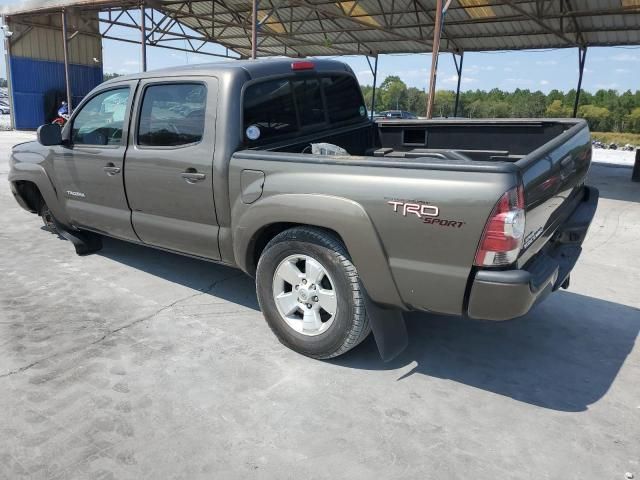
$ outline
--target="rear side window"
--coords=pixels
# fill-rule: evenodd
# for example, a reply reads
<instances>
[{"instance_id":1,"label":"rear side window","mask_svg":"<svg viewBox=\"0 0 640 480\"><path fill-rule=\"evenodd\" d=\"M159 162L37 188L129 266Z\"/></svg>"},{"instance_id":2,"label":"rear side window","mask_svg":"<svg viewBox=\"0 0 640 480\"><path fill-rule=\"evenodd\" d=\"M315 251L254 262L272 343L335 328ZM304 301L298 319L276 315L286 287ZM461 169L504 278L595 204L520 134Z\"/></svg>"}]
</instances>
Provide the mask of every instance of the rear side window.
<instances>
[{"instance_id":1,"label":"rear side window","mask_svg":"<svg viewBox=\"0 0 640 480\"><path fill-rule=\"evenodd\" d=\"M159 147L172 147L196 143L202 140L204 129L206 98L206 88L203 84L185 83L179 84L168 84L150 85L145 90L138 122L138 128L137 143L142 146Z\"/></svg>"},{"instance_id":2,"label":"rear side window","mask_svg":"<svg viewBox=\"0 0 640 480\"><path fill-rule=\"evenodd\" d=\"M316 78L293 80L294 93L300 118L300 124L301 128L326 122L325 115L320 88L320 81Z\"/></svg>"},{"instance_id":3,"label":"rear side window","mask_svg":"<svg viewBox=\"0 0 640 480\"><path fill-rule=\"evenodd\" d=\"M245 130L250 126L257 127L260 139L266 139L292 132L297 131L297 119L289 80L274 80L255 84L247 88L244 97L244 116Z\"/></svg>"},{"instance_id":4,"label":"rear side window","mask_svg":"<svg viewBox=\"0 0 640 480\"><path fill-rule=\"evenodd\" d=\"M332 124L363 120L367 116L359 87L354 78L348 75L337 75L315 76L307 75L260 82L247 86L243 102L243 122L245 139L252 143L262 143L307 129L325 128Z\"/></svg>"},{"instance_id":5,"label":"rear side window","mask_svg":"<svg viewBox=\"0 0 640 480\"><path fill-rule=\"evenodd\" d=\"M359 87L354 78L349 76L342 75L336 76L324 77L322 80L327 104L329 119L331 123L335 123L360 118L366 116L366 111L363 104Z\"/></svg>"}]
</instances>

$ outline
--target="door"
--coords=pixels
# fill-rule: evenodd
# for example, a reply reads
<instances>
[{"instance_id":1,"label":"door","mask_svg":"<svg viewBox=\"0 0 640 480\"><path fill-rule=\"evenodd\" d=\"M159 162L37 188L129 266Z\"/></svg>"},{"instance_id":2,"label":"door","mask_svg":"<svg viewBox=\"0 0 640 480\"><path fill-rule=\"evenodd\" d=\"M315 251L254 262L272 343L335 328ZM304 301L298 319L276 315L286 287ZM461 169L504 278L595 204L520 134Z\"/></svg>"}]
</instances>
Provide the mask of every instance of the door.
<instances>
[{"instance_id":1,"label":"door","mask_svg":"<svg viewBox=\"0 0 640 480\"><path fill-rule=\"evenodd\" d=\"M213 196L213 161L218 83L215 78L190 77L184 81L164 81L160 79L149 79L142 82L139 87L140 94L135 111L125 163L125 185L132 212L132 221L136 232L142 241L151 245L212 259L219 259L218 238L218 229Z\"/></svg>"},{"instance_id":2,"label":"door","mask_svg":"<svg viewBox=\"0 0 640 480\"><path fill-rule=\"evenodd\" d=\"M95 93L79 106L64 131L65 144L56 148L54 159L54 174L60 188L58 194L64 204L73 225L107 233L125 239L138 240L131 226L130 212L124 190L123 175L123 165L131 104L137 82L126 82Z\"/></svg>"}]
</instances>

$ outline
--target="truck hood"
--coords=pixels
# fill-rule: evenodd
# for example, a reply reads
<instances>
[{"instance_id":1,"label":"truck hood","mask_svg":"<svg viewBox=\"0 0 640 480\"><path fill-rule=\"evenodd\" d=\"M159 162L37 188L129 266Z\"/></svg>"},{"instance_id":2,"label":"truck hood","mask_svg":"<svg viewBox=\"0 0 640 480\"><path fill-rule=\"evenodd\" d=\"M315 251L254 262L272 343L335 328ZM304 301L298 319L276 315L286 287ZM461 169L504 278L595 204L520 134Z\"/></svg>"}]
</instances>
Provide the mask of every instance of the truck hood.
<instances>
[{"instance_id":1,"label":"truck hood","mask_svg":"<svg viewBox=\"0 0 640 480\"><path fill-rule=\"evenodd\" d=\"M28 141L13 146L11 151L9 164L12 166L19 163L26 163L39 164L45 161L50 150L50 147L45 147L36 141Z\"/></svg>"}]
</instances>

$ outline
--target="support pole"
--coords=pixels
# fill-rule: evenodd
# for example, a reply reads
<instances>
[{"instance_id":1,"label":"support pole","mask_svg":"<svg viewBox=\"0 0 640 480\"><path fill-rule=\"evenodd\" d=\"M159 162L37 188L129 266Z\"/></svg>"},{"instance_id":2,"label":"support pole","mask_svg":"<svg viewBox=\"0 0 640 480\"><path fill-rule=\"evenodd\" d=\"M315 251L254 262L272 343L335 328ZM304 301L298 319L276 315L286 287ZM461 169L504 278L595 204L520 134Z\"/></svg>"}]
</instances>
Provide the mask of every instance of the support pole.
<instances>
[{"instance_id":1,"label":"support pole","mask_svg":"<svg viewBox=\"0 0 640 480\"><path fill-rule=\"evenodd\" d=\"M257 22L258 24L257 16L258 0L252 0L252 20L251 43L251 58L256 60L257 56Z\"/></svg>"},{"instance_id":2,"label":"support pole","mask_svg":"<svg viewBox=\"0 0 640 480\"><path fill-rule=\"evenodd\" d=\"M436 5L436 11L432 55L431 70L430 74L429 91L427 101L427 108L426 115L428 119L432 118L433 107L435 98L435 94L438 59L442 29L441 29L443 9L442 0L437 0Z\"/></svg>"},{"instance_id":3,"label":"support pole","mask_svg":"<svg viewBox=\"0 0 640 480\"><path fill-rule=\"evenodd\" d=\"M140 12L141 18L140 22L141 38L141 71L146 73L147 69L147 62L146 43L147 39L146 34L146 22L145 5L143 0L140 4Z\"/></svg>"},{"instance_id":4,"label":"support pole","mask_svg":"<svg viewBox=\"0 0 640 480\"><path fill-rule=\"evenodd\" d=\"M13 90L10 57L11 59L11 43L10 38L6 33L9 29L6 16L2 14L2 35L4 42L5 64L7 80L8 98L10 109L10 125L12 130L15 129L15 112L13 100Z\"/></svg>"},{"instance_id":5,"label":"support pole","mask_svg":"<svg viewBox=\"0 0 640 480\"><path fill-rule=\"evenodd\" d=\"M67 102L67 106L69 115L71 114L72 110L72 96L70 80L69 67L68 41L67 26L66 11L63 9L61 14L63 45L64 66L65 80Z\"/></svg>"},{"instance_id":6,"label":"support pole","mask_svg":"<svg viewBox=\"0 0 640 480\"><path fill-rule=\"evenodd\" d=\"M373 121L374 116L376 96L377 71L378 69L378 55L376 54L373 68L368 56L366 57L373 75L373 82L372 97L370 117Z\"/></svg>"},{"instance_id":7,"label":"support pole","mask_svg":"<svg viewBox=\"0 0 640 480\"><path fill-rule=\"evenodd\" d=\"M577 117L578 108L579 104L583 74L586 56L587 51L587 47L580 47L578 51L579 57L579 76L574 105L573 114L573 118Z\"/></svg>"},{"instance_id":8,"label":"support pole","mask_svg":"<svg viewBox=\"0 0 640 480\"><path fill-rule=\"evenodd\" d=\"M458 77L457 81L457 85L455 101L453 117L457 117L458 115L459 100L461 81L462 69L463 65L464 53L463 51L460 55L460 61L458 65L455 52L453 55L454 62Z\"/></svg>"}]
</instances>

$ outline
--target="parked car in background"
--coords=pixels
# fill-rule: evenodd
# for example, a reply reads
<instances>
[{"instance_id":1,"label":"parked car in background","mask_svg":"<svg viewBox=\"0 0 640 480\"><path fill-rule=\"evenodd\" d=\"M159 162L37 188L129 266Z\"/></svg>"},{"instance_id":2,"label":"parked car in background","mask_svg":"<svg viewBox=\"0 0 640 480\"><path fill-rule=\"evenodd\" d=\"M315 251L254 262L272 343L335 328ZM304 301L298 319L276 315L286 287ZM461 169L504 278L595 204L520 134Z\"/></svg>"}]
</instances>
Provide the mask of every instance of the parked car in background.
<instances>
[{"instance_id":1,"label":"parked car in background","mask_svg":"<svg viewBox=\"0 0 640 480\"><path fill-rule=\"evenodd\" d=\"M379 117L383 118L392 119L418 119L417 115L407 111L397 110L391 110L387 111L383 111L379 113Z\"/></svg>"}]
</instances>

